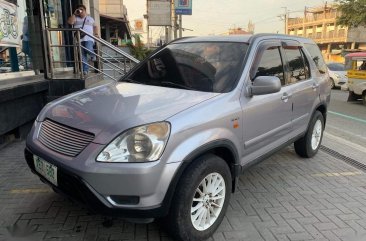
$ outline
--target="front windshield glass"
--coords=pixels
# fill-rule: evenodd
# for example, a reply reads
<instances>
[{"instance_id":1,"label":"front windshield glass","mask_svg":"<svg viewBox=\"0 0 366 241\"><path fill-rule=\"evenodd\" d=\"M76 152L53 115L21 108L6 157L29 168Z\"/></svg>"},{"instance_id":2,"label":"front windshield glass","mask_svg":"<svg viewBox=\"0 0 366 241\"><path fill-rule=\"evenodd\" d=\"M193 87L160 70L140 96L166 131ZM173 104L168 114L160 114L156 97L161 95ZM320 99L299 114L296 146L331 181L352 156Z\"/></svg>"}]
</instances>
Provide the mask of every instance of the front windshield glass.
<instances>
[{"instance_id":1,"label":"front windshield glass","mask_svg":"<svg viewBox=\"0 0 366 241\"><path fill-rule=\"evenodd\" d=\"M345 71L345 66L343 64L339 63L329 63L331 64L327 64L328 68L332 71Z\"/></svg>"},{"instance_id":2,"label":"front windshield glass","mask_svg":"<svg viewBox=\"0 0 366 241\"><path fill-rule=\"evenodd\" d=\"M227 42L198 42L194 43L174 43L167 46L152 56L135 70L120 81L132 82L142 84L201 91L222 93L231 91L236 85L241 69L244 58L248 48L247 43Z\"/></svg>"}]
</instances>

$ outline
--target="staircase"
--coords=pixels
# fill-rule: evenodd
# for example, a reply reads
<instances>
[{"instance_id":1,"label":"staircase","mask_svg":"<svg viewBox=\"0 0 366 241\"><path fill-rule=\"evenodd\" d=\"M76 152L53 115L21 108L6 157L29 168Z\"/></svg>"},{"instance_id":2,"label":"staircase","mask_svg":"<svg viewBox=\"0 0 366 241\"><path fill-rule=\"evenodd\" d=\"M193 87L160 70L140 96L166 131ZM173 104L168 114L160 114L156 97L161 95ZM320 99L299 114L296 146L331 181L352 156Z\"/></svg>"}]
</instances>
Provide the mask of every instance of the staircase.
<instances>
[{"instance_id":1,"label":"staircase","mask_svg":"<svg viewBox=\"0 0 366 241\"><path fill-rule=\"evenodd\" d=\"M80 29L46 28L48 53L47 66L47 78L53 81L60 80L80 80L84 82L84 89L89 87L108 82L117 81L123 76L139 62L138 60L126 52L104 40L98 37L93 36ZM88 51L85 47L80 44L80 33L84 33L95 41L94 50L96 61L84 63L82 60L81 55L82 51ZM85 76L82 70L83 63L89 66L89 73ZM69 43L65 43L67 39Z\"/></svg>"}]
</instances>

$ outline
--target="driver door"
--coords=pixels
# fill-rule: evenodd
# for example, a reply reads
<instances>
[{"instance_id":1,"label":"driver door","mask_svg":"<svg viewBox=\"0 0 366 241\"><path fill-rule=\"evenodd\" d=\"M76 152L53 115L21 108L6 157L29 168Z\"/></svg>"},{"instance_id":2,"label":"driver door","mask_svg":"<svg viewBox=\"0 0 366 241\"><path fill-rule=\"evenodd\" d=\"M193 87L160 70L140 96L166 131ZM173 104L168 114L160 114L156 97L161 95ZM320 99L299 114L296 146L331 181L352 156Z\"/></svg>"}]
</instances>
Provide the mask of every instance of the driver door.
<instances>
[{"instance_id":1,"label":"driver door","mask_svg":"<svg viewBox=\"0 0 366 241\"><path fill-rule=\"evenodd\" d=\"M254 160L262 155L286 142L291 129L292 106L290 89L286 85L284 65L285 62L282 57L282 52L281 43L276 41L266 41L261 44L257 51L255 59L250 72L249 81L254 82L257 76L277 76L281 81L281 90L276 93L246 97L241 97L241 102L243 114L242 127L243 125L243 157L240 163L243 165Z\"/></svg>"}]
</instances>

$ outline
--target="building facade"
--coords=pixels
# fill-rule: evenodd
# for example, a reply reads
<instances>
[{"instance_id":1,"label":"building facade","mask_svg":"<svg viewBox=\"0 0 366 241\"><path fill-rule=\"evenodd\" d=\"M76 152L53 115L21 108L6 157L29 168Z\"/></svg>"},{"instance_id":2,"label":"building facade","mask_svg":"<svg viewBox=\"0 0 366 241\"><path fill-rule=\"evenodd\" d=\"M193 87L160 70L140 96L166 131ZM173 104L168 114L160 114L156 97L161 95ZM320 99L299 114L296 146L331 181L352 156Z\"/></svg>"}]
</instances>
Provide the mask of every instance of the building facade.
<instances>
[{"instance_id":1,"label":"building facade","mask_svg":"<svg viewBox=\"0 0 366 241\"><path fill-rule=\"evenodd\" d=\"M341 26L337 24L337 17L341 15L341 12L337 9L337 5L333 4L326 4L323 6L308 8L310 7L305 7L304 16L292 18L287 16L286 22L287 24L286 28L287 34L311 38L319 45L324 57L327 61L344 62L344 55L349 52L362 50L366 50L366 28L362 27L354 28L349 28L345 26Z\"/></svg>"},{"instance_id":2,"label":"building facade","mask_svg":"<svg viewBox=\"0 0 366 241\"><path fill-rule=\"evenodd\" d=\"M127 10L123 3L123 0L99 0L100 25L101 33L101 37L112 44L117 46L121 46L126 45L131 38L131 33L129 24L127 16Z\"/></svg>"},{"instance_id":3,"label":"building facade","mask_svg":"<svg viewBox=\"0 0 366 241\"><path fill-rule=\"evenodd\" d=\"M81 69L76 65L77 61L75 47L75 38L72 27L67 22L68 17L72 15L78 4L84 4L89 15L94 18L99 28L99 37L103 30L101 26L101 17L107 18L108 24L118 25L122 33L128 31L127 22L116 12L105 12L114 16L100 14L100 0L0 0L0 11L1 19L7 26L5 33L0 31L0 70L0 147L9 137L24 138L39 112L46 103L59 97L86 88L86 80L75 71ZM123 5L123 0L118 1L104 1L112 4L109 8L114 8L118 2L119 10ZM126 11L123 7L123 17ZM7 71L2 74L2 70Z\"/></svg>"}]
</instances>

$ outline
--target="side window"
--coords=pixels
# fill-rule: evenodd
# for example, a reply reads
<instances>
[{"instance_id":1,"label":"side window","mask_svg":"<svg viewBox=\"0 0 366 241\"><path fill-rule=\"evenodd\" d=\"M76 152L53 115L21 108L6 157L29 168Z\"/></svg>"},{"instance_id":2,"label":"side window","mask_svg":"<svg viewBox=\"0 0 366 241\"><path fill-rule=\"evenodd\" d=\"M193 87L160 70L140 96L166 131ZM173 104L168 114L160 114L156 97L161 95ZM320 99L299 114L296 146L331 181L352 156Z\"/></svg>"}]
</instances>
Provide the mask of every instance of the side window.
<instances>
[{"instance_id":1,"label":"side window","mask_svg":"<svg viewBox=\"0 0 366 241\"><path fill-rule=\"evenodd\" d=\"M306 44L304 45L306 49L310 54L320 73L325 74L327 71L326 65L323 58L318 46L315 44Z\"/></svg>"},{"instance_id":2,"label":"side window","mask_svg":"<svg viewBox=\"0 0 366 241\"><path fill-rule=\"evenodd\" d=\"M305 66L305 73L306 79L309 79L311 76L310 65L308 59L303 50L304 49L301 49L301 53L304 60Z\"/></svg>"},{"instance_id":3,"label":"side window","mask_svg":"<svg viewBox=\"0 0 366 241\"><path fill-rule=\"evenodd\" d=\"M303 80L307 79L306 71L303 57L299 47L295 46L297 47L284 47L288 63L289 71L289 81L288 79L289 84L295 83Z\"/></svg>"},{"instance_id":4,"label":"side window","mask_svg":"<svg viewBox=\"0 0 366 241\"><path fill-rule=\"evenodd\" d=\"M279 47L272 47L268 48L264 51L260 61L256 72L255 77L260 76L274 76L278 77L281 81L281 85L285 86L284 71L284 70L281 56Z\"/></svg>"}]
</instances>

